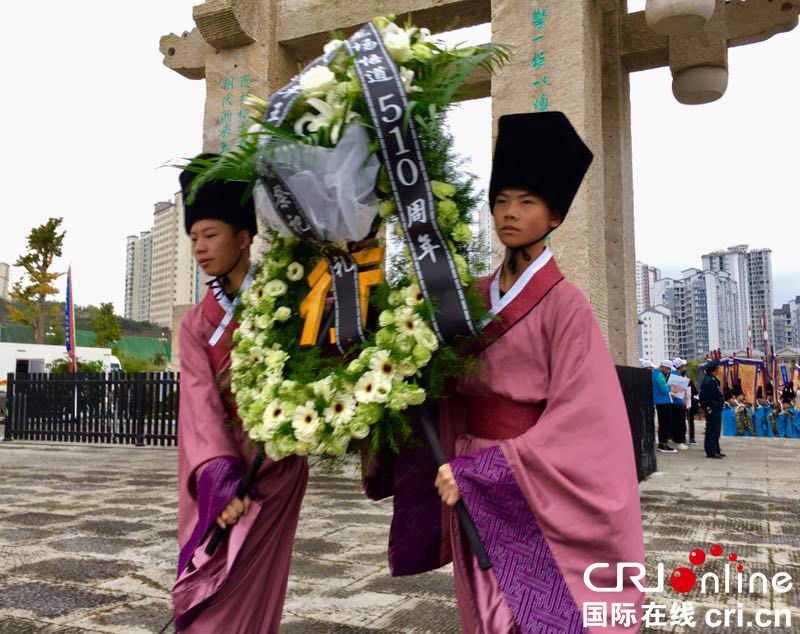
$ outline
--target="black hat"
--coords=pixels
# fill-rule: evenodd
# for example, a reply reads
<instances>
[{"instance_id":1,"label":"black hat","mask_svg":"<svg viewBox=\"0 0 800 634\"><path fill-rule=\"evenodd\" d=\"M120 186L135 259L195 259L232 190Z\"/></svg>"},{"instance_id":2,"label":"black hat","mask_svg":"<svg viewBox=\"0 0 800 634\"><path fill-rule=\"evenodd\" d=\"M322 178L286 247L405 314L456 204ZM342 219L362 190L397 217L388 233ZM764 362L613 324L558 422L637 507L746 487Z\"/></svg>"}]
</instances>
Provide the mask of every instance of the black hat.
<instances>
[{"instance_id":1,"label":"black hat","mask_svg":"<svg viewBox=\"0 0 800 634\"><path fill-rule=\"evenodd\" d=\"M704 370L707 372L712 372L718 368L721 364L719 360L715 359L711 359L713 360L707 361L704 365Z\"/></svg>"},{"instance_id":2,"label":"black hat","mask_svg":"<svg viewBox=\"0 0 800 634\"><path fill-rule=\"evenodd\" d=\"M232 225L236 230L246 230L250 233L251 237L257 235L257 228L253 198L248 192L248 183L235 181L210 180L199 187L191 204L187 202L189 186L198 173L184 168L180 175L179 179L184 198L185 214L184 218L186 234L190 232L192 225L199 220L220 220ZM217 158L218 154L204 153L194 158L207 160Z\"/></svg>"},{"instance_id":3,"label":"black hat","mask_svg":"<svg viewBox=\"0 0 800 634\"><path fill-rule=\"evenodd\" d=\"M500 116L489 191L489 200L492 207L500 190L504 188L517 188L529 191L543 198L563 219L566 215L593 157L592 153L580 138L563 112L552 111L539 113L524 113Z\"/></svg>"}]
</instances>

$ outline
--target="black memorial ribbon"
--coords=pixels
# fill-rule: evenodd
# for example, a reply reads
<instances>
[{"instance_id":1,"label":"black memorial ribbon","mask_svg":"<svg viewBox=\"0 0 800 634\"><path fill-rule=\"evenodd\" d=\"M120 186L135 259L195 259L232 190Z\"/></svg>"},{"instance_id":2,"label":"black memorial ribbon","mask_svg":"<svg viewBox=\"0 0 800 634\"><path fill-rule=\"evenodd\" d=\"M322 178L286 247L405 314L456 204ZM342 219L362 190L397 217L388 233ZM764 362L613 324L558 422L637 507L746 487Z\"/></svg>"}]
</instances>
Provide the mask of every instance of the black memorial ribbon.
<instances>
[{"instance_id":1,"label":"black memorial ribbon","mask_svg":"<svg viewBox=\"0 0 800 634\"><path fill-rule=\"evenodd\" d=\"M408 247L421 289L426 299L435 301L437 310L432 317L432 327L441 341L451 341L458 336L473 336L477 334L458 275L453 257L437 223L433 193L414 124L410 118L403 120L408 106L406 94L398 70L388 53L379 32L373 23L368 23L344 43L355 58L355 65L381 148L382 154Z\"/></svg>"},{"instance_id":2,"label":"black memorial ribbon","mask_svg":"<svg viewBox=\"0 0 800 634\"><path fill-rule=\"evenodd\" d=\"M333 311L337 347L343 355L352 344L366 340L362 327L358 272L358 265L347 252L322 242L312 224L287 185L270 164L267 151L263 151L259 157L258 170L261 184L270 199L274 209L287 227L295 236L317 248L327 261L332 280L334 299ZM274 93L268 100L264 115L265 122L278 127L282 123L293 104L302 93L299 74L285 86ZM306 69L329 63L336 51L332 51L314 60ZM260 139L260 146L265 149L270 137L266 135Z\"/></svg>"}]
</instances>

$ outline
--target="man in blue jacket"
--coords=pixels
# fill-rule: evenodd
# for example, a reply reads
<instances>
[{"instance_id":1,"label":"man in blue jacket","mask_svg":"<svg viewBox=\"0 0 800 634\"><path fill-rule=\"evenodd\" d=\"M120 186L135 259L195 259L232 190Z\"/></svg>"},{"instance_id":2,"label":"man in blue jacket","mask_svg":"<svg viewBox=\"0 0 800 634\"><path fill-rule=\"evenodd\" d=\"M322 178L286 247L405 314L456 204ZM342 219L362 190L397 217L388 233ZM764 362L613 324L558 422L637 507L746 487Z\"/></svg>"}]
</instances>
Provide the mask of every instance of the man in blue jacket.
<instances>
[{"instance_id":1,"label":"man in blue jacket","mask_svg":"<svg viewBox=\"0 0 800 634\"><path fill-rule=\"evenodd\" d=\"M668 360L663 360L658 368L652 370L653 399L656 409L659 423L658 434L658 440L657 451L675 454L676 450L669 445L668 441L672 433L673 403L670 392L670 389L666 378L672 369L672 363Z\"/></svg>"}]
</instances>

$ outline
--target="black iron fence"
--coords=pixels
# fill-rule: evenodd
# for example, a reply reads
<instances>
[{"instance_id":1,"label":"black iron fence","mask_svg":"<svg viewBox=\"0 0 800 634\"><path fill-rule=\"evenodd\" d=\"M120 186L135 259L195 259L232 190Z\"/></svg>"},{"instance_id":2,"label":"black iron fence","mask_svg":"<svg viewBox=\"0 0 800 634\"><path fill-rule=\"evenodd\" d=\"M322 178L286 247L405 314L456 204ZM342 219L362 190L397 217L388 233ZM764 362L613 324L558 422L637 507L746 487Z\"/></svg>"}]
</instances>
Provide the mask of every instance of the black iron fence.
<instances>
[{"instance_id":1,"label":"black iron fence","mask_svg":"<svg viewBox=\"0 0 800 634\"><path fill-rule=\"evenodd\" d=\"M91 375L9 374L7 383L5 440L17 439L51 441L173 446L177 441L178 395L178 376L173 373L114 373Z\"/></svg>"},{"instance_id":2,"label":"black iron fence","mask_svg":"<svg viewBox=\"0 0 800 634\"><path fill-rule=\"evenodd\" d=\"M617 366L617 372L626 406L632 434L638 479L641 481L656 471L654 412L651 370L626 366Z\"/></svg>"},{"instance_id":3,"label":"black iron fence","mask_svg":"<svg viewBox=\"0 0 800 634\"><path fill-rule=\"evenodd\" d=\"M9 374L7 386L5 440L31 440L173 446L177 443L178 396L179 375L172 373L116 373L101 375ZM617 365L617 371L626 405L631 430L638 477L641 481L656 470L654 419L651 374L649 370Z\"/></svg>"}]
</instances>

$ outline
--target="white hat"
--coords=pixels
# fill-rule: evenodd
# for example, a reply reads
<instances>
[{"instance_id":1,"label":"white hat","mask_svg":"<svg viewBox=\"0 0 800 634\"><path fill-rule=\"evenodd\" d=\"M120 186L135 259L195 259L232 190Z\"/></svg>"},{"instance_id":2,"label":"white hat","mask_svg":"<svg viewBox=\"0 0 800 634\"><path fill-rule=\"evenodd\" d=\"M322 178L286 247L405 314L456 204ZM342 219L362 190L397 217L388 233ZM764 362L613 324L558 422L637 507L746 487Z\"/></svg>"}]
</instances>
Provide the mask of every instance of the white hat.
<instances>
[{"instance_id":1,"label":"white hat","mask_svg":"<svg viewBox=\"0 0 800 634\"><path fill-rule=\"evenodd\" d=\"M677 369L685 365L686 365L687 361L679 357L677 357L671 361L675 369Z\"/></svg>"},{"instance_id":2,"label":"white hat","mask_svg":"<svg viewBox=\"0 0 800 634\"><path fill-rule=\"evenodd\" d=\"M665 367L666 367L671 370L675 369L673 362L667 359L660 362L660 366Z\"/></svg>"},{"instance_id":3,"label":"white hat","mask_svg":"<svg viewBox=\"0 0 800 634\"><path fill-rule=\"evenodd\" d=\"M641 367L646 368L652 368L656 367L652 361L645 359L643 361L642 359Z\"/></svg>"}]
</instances>

